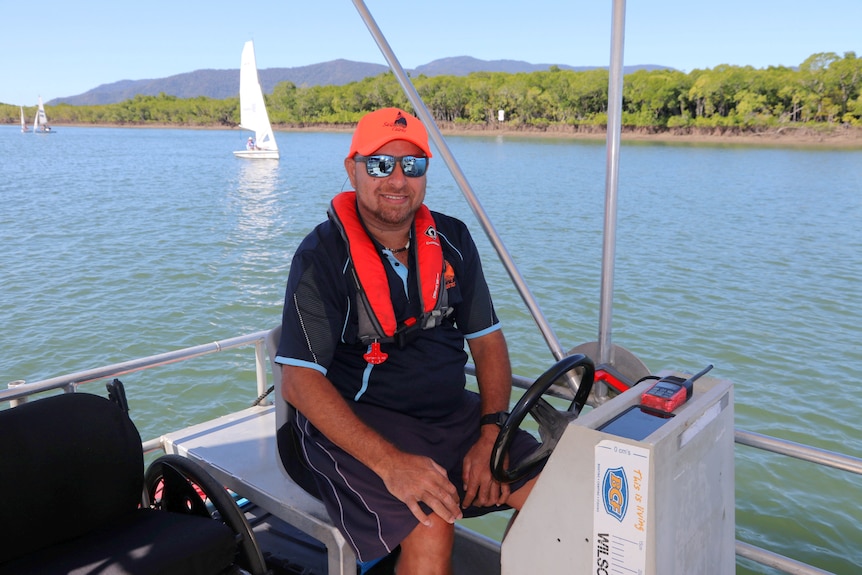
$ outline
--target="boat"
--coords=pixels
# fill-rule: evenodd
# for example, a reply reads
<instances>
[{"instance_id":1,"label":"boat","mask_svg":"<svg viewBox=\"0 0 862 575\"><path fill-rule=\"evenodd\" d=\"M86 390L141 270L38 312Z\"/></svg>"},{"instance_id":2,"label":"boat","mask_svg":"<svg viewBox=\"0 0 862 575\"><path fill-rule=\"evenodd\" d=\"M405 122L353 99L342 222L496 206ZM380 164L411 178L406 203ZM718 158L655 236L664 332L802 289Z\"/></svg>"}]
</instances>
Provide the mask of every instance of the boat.
<instances>
[{"instance_id":1,"label":"boat","mask_svg":"<svg viewBox=\"0 0 862 575\"><path fill-rule=\"evenodd\" d=\"M33 128L33 132L39 134L47 134L54 133L54 131L48 123L48 121L41 96L39 95L37 111L34 121Z\"/></svg>"},{"instance_id":2,"label":"boat","mask_svg":"<svg viewBox=\"0 0 862 575\"><path fill-rule=\"evenodd\" d=\"M501 542L458 524L453 564L457 575L597 574L638 573L645 575L724 575L735 572L738 557L762 565L765 571L809 575L828 572L734 538L735 488L733 458L737 445L821 465L825 473L848 472L862 476L862 459L733 428L734 383L715 377L706 365L688 373L665 368L649 369L635 355L611 341L609 324L612 309L613 251L621 102L623 1L614 1L613 42L607 148L606 231L598 339L567 350L560 344L421 100L361 0L354 1L414 108L428 126L431 137L504 264L552 352L555 364L536 378L513 377L514 386L525 390L501 431L500 448L504 447L506 430L518 425L528 413L543 413L538 423L546 449L547 467L523 511L513 517ZM251 527L267 569L272 574L356 574L356 560L341 534L332 526L322 504L289 479L276 452L276 430L285 417L286 406L278 397L279 371L273 361L279 326L267 326L260 331L66 374L35 382L15 382L0 392L0 402L38 402L44 393L99 393L99 383L189 360L198 362L234 348L254 350L246 369L237 369L237 380L253 372L255 385L247 390L248 406L189 427L167 427L143 442L143 449L154 457L167 454L197 463L230 492ZM591 386L587 408L576 419L565 407ZM392 573L386 561L370 568L367 573ZM543 407L542 396L564 406L559 412ZM128 387L131 398L148 390ZM835 504L855 505L838 494ZM592 358L592 372L584 358Z\"/></svg>"},{"instance_id":3,"label":"boat","mask_svg":"<svg viewBox=\"0 0 862 575\"><path fill-rule=\"evenodd\" d=\"M29 127L27 126L23 109L23 106L20 107L21 129L21 133L25 133L29 131Z\"/></svg>"},{"instance_id":4,"label":"boat","mask_svg":"<svg viewBox=\"0 0 862 575\"><path fill-rule=\"evenodd\" d=\"M246 148L233 152L235 156L243 158L274 159L279 159L279 153L277 144L267 112L262 88L259 81L253 41L246 41L242 52L240 74L240 128L254 133L246 141Z\"/></svg>"}]
</instances>

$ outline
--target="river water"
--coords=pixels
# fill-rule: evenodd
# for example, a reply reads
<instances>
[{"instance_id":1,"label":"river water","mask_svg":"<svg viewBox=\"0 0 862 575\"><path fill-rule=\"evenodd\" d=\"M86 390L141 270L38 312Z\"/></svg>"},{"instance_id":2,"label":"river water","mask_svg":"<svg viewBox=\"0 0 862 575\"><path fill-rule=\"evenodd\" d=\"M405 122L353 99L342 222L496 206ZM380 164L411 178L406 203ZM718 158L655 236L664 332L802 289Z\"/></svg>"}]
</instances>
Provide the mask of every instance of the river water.
<instances>
[{"instance_id":1,"label":"river water","mask_svg":"<svg viewBox=\"0 0 862 575\"><path fill-rule=\"evenodd\" d=\"M291 254L304 235L324 217L330 197L347 186L341 164L350 134L280 132L281 162L236 160L230 152L244 145L237 131L60 127L53 135L20 134L18 128L0 127L0 383L22 379L31 381L266 329L278 323ZM713 362L713 376L734 380L737 427L861 457L862 289L862 151L624 142L621 153L613 341L636 354L651 370L676 369L692 373ZM597 339L605 175L605 144L584 141L454 136L446 140L564 348ZM737 447L737 537L838 573L856 573L861 564L862 485L858 477ZM124 377L134 418L144 438L247 404L254 398L253 354L247 349ZM428 206L464 219L475 233L518 374L534 378L553 362L551 353L438 154L429 173ZM501 535L505 516L478 524L488 534ZM773 573L740 560L738 573Z\"/></svg>"}]
</instances>

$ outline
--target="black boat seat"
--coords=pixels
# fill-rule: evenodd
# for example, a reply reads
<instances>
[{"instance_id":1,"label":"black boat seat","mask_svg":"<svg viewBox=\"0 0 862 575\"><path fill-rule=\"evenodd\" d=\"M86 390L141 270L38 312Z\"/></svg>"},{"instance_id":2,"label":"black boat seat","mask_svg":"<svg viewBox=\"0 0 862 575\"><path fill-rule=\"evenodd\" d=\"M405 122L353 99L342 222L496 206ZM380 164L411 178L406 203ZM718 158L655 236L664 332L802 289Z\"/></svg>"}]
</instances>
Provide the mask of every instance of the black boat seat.
<instances>
[{"instance_id":1,"label":"black boat seat","mask_svg":"<svg viewBox=\"0 0 862 575\"><path fill-rule=\"evenodd\" d=\"M145 508L141 505L144 486L144 466L140 435L127 413L114 402L93 394L67 393L27 402L0 412L0 571L0 575L22 575L47 573L117 575L213 575L225 572L235 563L238 537L226 524L207 517Z\"/></svg>"}]
</instances>

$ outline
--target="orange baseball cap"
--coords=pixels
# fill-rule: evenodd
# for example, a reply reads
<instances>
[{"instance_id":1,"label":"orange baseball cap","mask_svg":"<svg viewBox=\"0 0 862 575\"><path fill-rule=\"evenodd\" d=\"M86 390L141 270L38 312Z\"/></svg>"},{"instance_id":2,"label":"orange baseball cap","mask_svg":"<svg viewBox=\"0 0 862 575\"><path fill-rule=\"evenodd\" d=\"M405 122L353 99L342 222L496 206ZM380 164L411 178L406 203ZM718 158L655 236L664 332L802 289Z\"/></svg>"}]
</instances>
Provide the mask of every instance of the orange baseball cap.
<instances>
[{"instance_id":1,"label":"orange baseball cap","mask_svg":"<svg viewBox=\"0 0 862 575\"><path fill-rule=\"evenodd\" d=\"M404 140L419 146L429 159L432 155L429 147L427 131L421 121L414 116L398 108L383 108L367 114L360 119L354 132L349 153L347 157L352 158L355 154L370 155L389 142L396 140Z\"/></svg>"}]
</instances>

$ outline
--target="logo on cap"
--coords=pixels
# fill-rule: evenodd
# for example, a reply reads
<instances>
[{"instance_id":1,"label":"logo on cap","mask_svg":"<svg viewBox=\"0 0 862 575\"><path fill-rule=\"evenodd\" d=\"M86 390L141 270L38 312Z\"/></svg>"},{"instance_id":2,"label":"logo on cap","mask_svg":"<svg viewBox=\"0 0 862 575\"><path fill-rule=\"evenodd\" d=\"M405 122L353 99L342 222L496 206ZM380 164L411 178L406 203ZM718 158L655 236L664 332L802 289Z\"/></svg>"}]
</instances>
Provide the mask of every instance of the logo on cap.
<instances>
[{"instance_id":1,"label":"logo on cap","mask_svg":"<svg viewBox=\"0 0 862 575\"><path fill-rule=\"evenodd\" d=\"M394 121L392 122L384 122L383 125L384 127L388 127L394 130L402 131L406 131L408 128L408 123L406 117L405 118L399 110Z\"/></svg>"}]
</instances>

